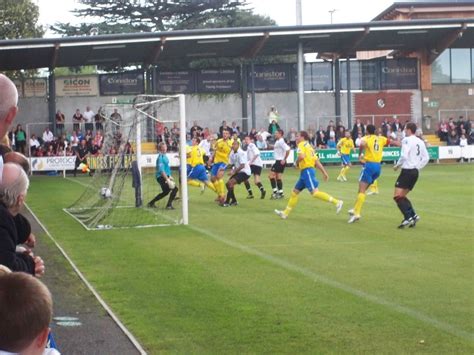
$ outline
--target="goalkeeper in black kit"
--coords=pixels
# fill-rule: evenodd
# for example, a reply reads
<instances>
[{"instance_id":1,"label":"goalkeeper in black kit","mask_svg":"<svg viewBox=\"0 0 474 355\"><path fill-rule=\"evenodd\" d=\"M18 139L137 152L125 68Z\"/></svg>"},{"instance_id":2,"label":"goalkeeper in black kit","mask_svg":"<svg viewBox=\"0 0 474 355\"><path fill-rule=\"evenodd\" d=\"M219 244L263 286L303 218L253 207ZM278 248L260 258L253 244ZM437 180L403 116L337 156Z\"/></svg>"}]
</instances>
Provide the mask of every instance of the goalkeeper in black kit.
<instances>
[{"instance_id":1,"label":"goalkeeper in black kit","mask_svg":"<svg viewBox=\"0 0 474 355\"><path fill-rule=\"evenodd\" d=\"M161 185L162 192L159 194L152 200L148 203L148 207L155 208L155 203L170 194L166 207L166 209L172 210L174 208L172 204L177 194L178 190L171 176L171 171L168 157L166 156L167 148L166 144L162 141L158 146L159 154L156 161L156 176L157 182Z\"/></svg>"}]
</instances>

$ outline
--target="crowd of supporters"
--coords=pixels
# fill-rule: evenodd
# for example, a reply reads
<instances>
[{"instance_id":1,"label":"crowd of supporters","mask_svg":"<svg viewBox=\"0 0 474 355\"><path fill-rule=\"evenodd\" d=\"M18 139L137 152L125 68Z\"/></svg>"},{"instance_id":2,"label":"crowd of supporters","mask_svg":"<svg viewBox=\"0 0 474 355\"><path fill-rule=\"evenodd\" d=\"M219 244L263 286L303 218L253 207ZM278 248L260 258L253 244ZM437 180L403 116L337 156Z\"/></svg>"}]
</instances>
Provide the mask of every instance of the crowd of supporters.
<instances>
[{"instance_id":1,"label":"crowd of supporters","mask_svg":"<svg viewBox=\"0 0 474 355\"><path fill-rule=\"evenodd\" d=\"M474 144L474 130L472 129L472 125L471 120L467 119L460 115L457 121L452 117L447 119L443 119L439 124L437 133L440 140L445 142L449 146L461 146L461 147Z\"/></svg>"}]
</instances>

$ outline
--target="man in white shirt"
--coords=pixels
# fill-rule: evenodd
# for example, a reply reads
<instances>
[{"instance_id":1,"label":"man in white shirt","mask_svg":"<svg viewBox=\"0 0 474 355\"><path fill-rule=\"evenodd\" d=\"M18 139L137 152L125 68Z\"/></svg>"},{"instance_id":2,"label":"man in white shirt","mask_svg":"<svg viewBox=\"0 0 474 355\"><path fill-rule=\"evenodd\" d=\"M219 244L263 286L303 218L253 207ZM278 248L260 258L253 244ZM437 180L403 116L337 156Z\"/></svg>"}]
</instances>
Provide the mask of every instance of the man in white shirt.
<instances>
[{"instance_id":1,"label":"man in white shirt","mask_svg":"<svg viewBox=\"0 0 474 355\"><path fill-rule=\"evenodd\" d=\"M397 228L404 228L407 226L411 228L415 226L420 217L415 212L411 203L406 196L414 187L418 179L419 171L429 162L429 155L425 146L424 142L415 135L417 128L414 123L409 123L405 126L406 136L402 141L401 147L401 156L394 168L395 172L401 166L402 170L395 184L394 199L398 207L404 216L404 219Z\"/></svg>"},{"instance_id":2,"label":"man in white shirt","mask_svg":"<svg viewBox=\"0 0 474 355\"><path fill-rule=\"evenodd\" d=\"M251 172L250 166L247 157L247 153L241 149L239 140L235 140L232 144L232 150L229 159L229 164L233 166L230 172L231 178L226 182L227 191L227 195L225 203L221 204L222 207L237 206L238 204L235 195L234 190L234 186L248 180L250 178Z\"/></svg>"},{"instance_id":3,"label":"man in white shirt","mask_svg":"<svg viewBox=\"0 0 474 355\"><path fill-rule=\"evenodd\" d=\"M205 139L202 139L200 143L199 142L199 147L203 150L205 154L204 159L203 159L205 164L207 164L208 161L210 156L211 156L211 139L212 139L211 135L207 135L209 136Z\"/></svg>"},{"instance_id":4,"label":"man in white shirt","mask_svg":"<svg viewBox=\"0 0 474 355\"><path fill-rule=\"evenodd\" d=\"M53 141L54 140L54 136L52 132L50 131L48 127L47 127L44 132L42 138L45 143L48 143Z\"/></svg>"},{"instance_id":5,"label":"man in white shirt","mask_svg":"<svg viewBox=\"0 0 474 355\"><path fill-rule=\"evenodd\" d=\"M254 175L254 182L256 186L260 189L261 195L261 199L265 199L266 192L261 182L261 173L263 165L263 162L260 156L260 151L250 136L245 136L245 143L247 146L247 156L252 174ZM254 198L252 190L248 179L245 183L246 188L248 192L248 199L252 199Z\"/></svg>"},{"instance_id":6,"label":"man in white shirt","mask_svg":"<svg viewBox=\"0 0 474 355\"><path fill-rule=\"evenodd\" d=\"M94 127L93 121L95 117L95 113L93 112L89 106L88 107L87 105L86 110L83 114L83 116L85 124L85 130L93 130L93 125Z\"/></svg>"},{"instance_id":7,"label":"man in white shirt","mask_svg":"<svg viewBox=\"0 0 474 355\"><path fill-rule=\"evenodd\" d=\"M286 165L286 161L290 152L290 147L286 143L284 139L284 131L280 129L276 131L275 136L276 140L274 146L274 156L275 162L271 168L269 175L269 177L272 188L273 193L272 194L271 199L279 199L283 198L283 188L282 177Z\"/></svg>"}]
</instances>

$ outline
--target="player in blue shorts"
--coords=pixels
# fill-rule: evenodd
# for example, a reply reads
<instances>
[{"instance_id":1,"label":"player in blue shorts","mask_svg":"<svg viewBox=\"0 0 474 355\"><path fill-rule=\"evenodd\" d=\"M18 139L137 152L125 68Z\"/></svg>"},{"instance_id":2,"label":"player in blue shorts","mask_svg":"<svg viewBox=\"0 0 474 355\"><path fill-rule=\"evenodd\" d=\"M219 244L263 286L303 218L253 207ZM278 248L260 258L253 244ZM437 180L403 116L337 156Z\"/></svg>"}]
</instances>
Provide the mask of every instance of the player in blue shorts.
<instances>
[{"instance_id":1,"label":"player in blue shorts","mask_svg":"<svg viewBox=\"0 0 474 355\"><path fill-rule=\"evenodd\" d=\"M203 193L206 186L215 192L217 192L213 184L209 180L203 159L204 155L203 149L199 146L200 142L200 138L196 137L192 140L191 150L187 154L188 170L187 174L188 180L188 184L192 186L201 187L201 193Z\"/></svg>"},{"instance_id":2,"label":"player in blue shorts","mask_svg":"<svg viewBox=\"0 0 474 355\"><path fill-rule=\"evenodd\" d=\"M342 163L342 168L337 178L338 181L347 181L346 175L349 170L351 166L350 157L351 152L355 149L354 143L351 137L351 133L348 129L345 133L345 137L340 139L337 145L338 153L340 154Z\"/></svg>"}]
</instances>

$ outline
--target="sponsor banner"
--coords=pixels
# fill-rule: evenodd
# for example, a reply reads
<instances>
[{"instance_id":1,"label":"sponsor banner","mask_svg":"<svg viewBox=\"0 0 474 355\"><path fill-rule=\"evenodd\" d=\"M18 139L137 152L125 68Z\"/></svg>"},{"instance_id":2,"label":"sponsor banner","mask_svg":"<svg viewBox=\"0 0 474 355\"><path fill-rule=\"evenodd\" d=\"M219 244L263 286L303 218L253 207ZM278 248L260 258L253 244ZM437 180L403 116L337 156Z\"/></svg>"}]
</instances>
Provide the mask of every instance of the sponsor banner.
<instances>
[{"instance_id":1,"label":"sponsor banner","mask_svg":"<svg viewBox=\"0 0 474 355\"><path fill-rule=\"evenodd\" d=\"M75 165L76 156L58 156L54 157L35 157L31 158L31 171L43 171L66 170L73 170Z\"/></svg>"},{"instance_id":2,"label":"sponsor banner","mask_svg":"<svg viewBox=\"0 0 474 355\"><path fill-rule=\"evenodd\" d=\"M38 78L33 78L31 79L26 79L23 84L24 90L24 96L27 97L46 97L47 93L47 83L46 79Z\"/></svg>"},{"instance_id":3,"label":"sponsor banner","mask_svg":"<svg viewBox=\"0 0 474 355\"><path fill-rule=\"evenodd\" d=\"M194 71L164 71L158 73L156 80L157 91L161 93L196 93L196 80Z\"/></svg>"},{"instance_id":4,"label":"sponsor banner","mask_svg":"<svg viewBox=\"0 0 474 355\"><path fill-rule=\"evenodd\" d=\"M31 171L74 170L76 156L58 156L56 157L39 157L31 158ZM134 156L97 156L87 158L89 168L93 170L98 169L113 169L118 163L123 168L130 166ZM463 148L457 146L453 147L427 147L431 160L442 159L456 159L461 157L461 152L465 153L464 157L474 157L474 146L470 146ZM317 151L319 158L322 163L338 163L342 160L335 149L322 149ZM383 157L383 161L395 161L399 159L400 155L400 148L396 147L384 148ZM141 168L155 168L158 154L146 154L141 156ZM275 162L273 154L273 150L262 150L260 155L264 164L269 165ZM178 152L166 153L172 167L179 167L179 156ZM287 163L292 165L296 160L296 150L292 150L288 156ZM351 153L351 162L358 162L358 151Z\"/></svg>"},{"instance_id":5,"label":"sponsor banner","mask_svg":"<svg viewBox=\"0 0 474 355\"><path fill-rule=\"evenodd\" d=\"M457 159L461 158L470 159L474 158L474 145L470 145L465 147L455 146L440 146L439 149L439 159Z\"/></svg>"},{"instance_id":6,"label":"sponsor banner","mask_svg":"<svg viewBox=\"0 0 474 355\"><path fill-rule=\"evenodd\" d=\"M79 96L99 96L99 83L97 75L90 75L88 76L74 76L60 77L55 79L56 93L57 96L68 96L72 97Z\"/></svg>"},{"instance_id":7,"label":"sponsor banner","mask_svg":"<svg viewBox=\"0 0 474 355\"><path fill-rule=\"evenodd\" d=\"M416 58L401 58L399 59L394 59L382 60L380 64L381 66L381 90L398 89L418 89L418 63Z\"/></svg>"},{"instance_id":8,"label":"sponsor banner","mask_svg":"<svg viewBox=\"0 0 474 355\"><path fill-rule=\"evenodd\" d=\"M197 72L197 91L201 93L217 93L240 92L240 68L221 68L219 69L202 69Z\"/></svg>"},{"instance_id":9,"label":"sponsor banner","mask_svg":"<svg viewBox=\"0 0 474 355\"><path fill-rule=\"evenodd\" d=\"M313 63L304 63L304 91L329 91L333 89L332 70L332 64L324 62L317 62ZM297 80L297 66L293 64L292 68L293 74L292 86L292 90L296 91L298 83Z\"/></svg>"},{"instance_id":10,"label":"sponsor banner","mask_svg":"<svg viewBox=\"0 0 474 355\"><path fill-rule=\"evenodd\" d=\"M341 158L338 154L336 149L320 149L322 150L317 150L321 163L339 163L341 160ZM401 149L398 147L388 147L383 150L383 162L397 161L399 158ZM436 160L440 158L438 147L428 147L427 149L431 160ZM357 162L359 153L357 148L356 152L351 152L351 162Z\"/></svg>"},{"instance_id":11,"label":"sponsor banner","mask_svg":"<svg viewBox=\"0 0 474 355\"><path fill-rule=\"evenodd\" d=\"M255 85L255 91L260 92L283 91L291 91L291 64L272 64L270 65L255 65L254 81ZM250 91L252 87L251 74L252 74L249 67L248 74L248 90Z\"/></svg>"},{"instance_id":12,"label":"sponsor banner","mask_svg":"<svg viewBox=\"0 0 474 355\"><path fill-rule=\"evenodd\" d=\"M127 72L123 73L107 74L102 74L99 76L100 90L100 95L106 96L111 95L136 95L144 93L144 76L143 72Z\"/></svg>"}]
</instances>

